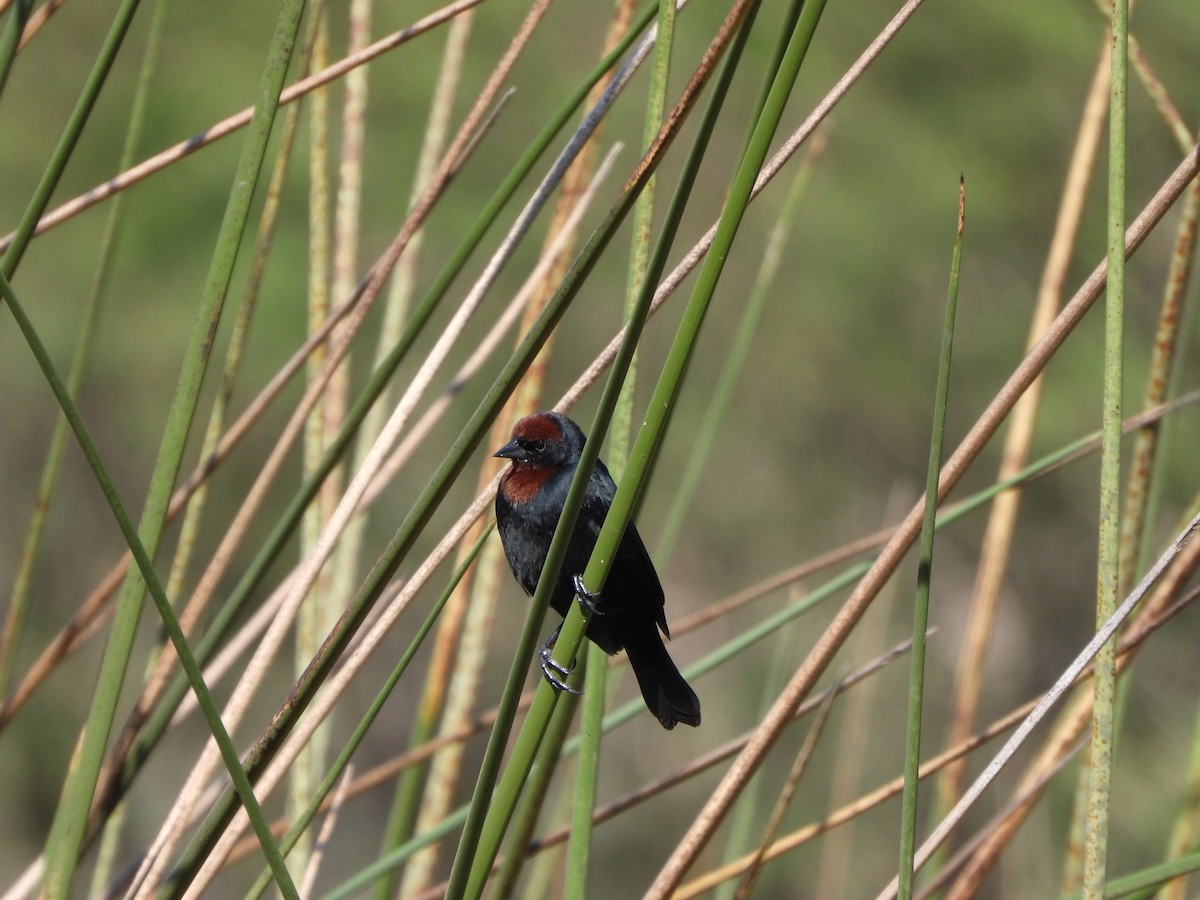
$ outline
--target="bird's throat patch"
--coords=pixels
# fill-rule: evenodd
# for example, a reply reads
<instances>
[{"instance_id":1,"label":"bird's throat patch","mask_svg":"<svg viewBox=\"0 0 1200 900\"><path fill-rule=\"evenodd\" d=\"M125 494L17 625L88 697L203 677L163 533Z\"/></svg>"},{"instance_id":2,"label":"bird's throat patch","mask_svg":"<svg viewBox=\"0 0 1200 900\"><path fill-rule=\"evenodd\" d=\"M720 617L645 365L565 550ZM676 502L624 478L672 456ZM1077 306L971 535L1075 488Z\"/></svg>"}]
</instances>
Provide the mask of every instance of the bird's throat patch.
<instances>
[{"instance_id":1,"label":"bird's throat patch","mask_svg":"<svg viewBox=\"0 0 1200 900\"><path fill-rule=\"evenodd\" d=\"M506 499L514 505L520 505L526 503L536 496L552 475L557 471L557 467L513 465L505 474L502 479L501 488Z\"/></svg>"}]
</instances>

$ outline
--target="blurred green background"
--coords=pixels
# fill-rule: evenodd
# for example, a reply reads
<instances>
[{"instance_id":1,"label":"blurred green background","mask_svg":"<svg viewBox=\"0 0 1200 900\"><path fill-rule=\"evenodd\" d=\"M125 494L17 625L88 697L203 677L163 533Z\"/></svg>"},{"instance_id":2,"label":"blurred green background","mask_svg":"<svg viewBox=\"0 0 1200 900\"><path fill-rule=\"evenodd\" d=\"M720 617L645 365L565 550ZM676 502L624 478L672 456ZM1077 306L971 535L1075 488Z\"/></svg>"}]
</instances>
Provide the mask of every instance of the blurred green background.
<instances>
[{"instance_id":1,"label":"blurred green background","mask_svg":"<svg viewBox=\"0 0 1200 900\"><path fill-rule=\"evenodd\" d=\"M930 412L960 173L967 179L967 231L946 441L953 447L1019 360L1082 104L1105 30L1090 2L933 3L925 5L830 117L827 145L787 246L785 263L678 548L663 572L672 622L777 571L896 521L917 497L925 472ZM234 135L128 190L118 254L81 407L129 509L140 508L240 147ZM1092 630L1098 462L1093 456L1027 490L991 654L982 717L989 720L1047 686ZM1156 859L1164 843L1200 688L1196 613L1186 612L1139 660L1116 769L1113 872ZM249 105L276 14L272 4L172 2L141 159ZM592 66L610 9L604 4L559 0L510 80L517 95L429 221L420 278L429 282L473 214L563 95ZM0 104L0 229L15 227L92 63L115 3L68 3L18 58ZM62 667L0 739L0 883L10 884L42 844L101 651L94 640ZM360 271L385 248L405 211L444 31L438 29L371 63ZM71 446L50 516L18 671L23 671L121 552L122 541L77 448ZM652 550L796 162L752 207L727 268L639 524ZM10 586L57 408L8 313L0 313L0 586ZM663 734L643 722L613 740L605 777L647 779L757 723L759 690L774 650L766 645L696 684L706 706L703 730ZM64 372L94 274L106 207L100 205L36 239L12 282ZM292 171L243 379L232 403L239 411L304 338L308 248L303 148ZM927 699L929 747L939 746L985 515L979 512L944 532L938 545ZM1095 310L1050 365L1034 456L1100 427L1101 314ZM556 397L609 339L621 319L628 224L563 322L550 368L548 397ZM1150 1L1137 6L1133 31L1185 121L1200 122L1200 4ZM780 134L793 130L894 12L892 2L829 3ZM66 200L114 174L150 13L136 23L55 199ZM768 3L678 243L686 248L714 221L739 147L781 10ZM1128 266L1126 411L1137 411L1177 215L1173 213ZM1027 896L1030 885L1054 885L1070 798L1065 780L1015 847L994 896ZM1128 200L1132 218L1181 157L1140 83L1130 79ZM365 547L372 559L430 472L499 364L491 364L375 507ZM1197 488L1197 416L1185 409L1171 426L1155 535L1170 536ZM227 521L300 391L293 386L214 481L212 521ZM905 682L899 667L880 681L864 786L890 778L901 766ZM489 0L478 9L456 123L524 13L520 4ZM638 851L658 830L652 813L599 833L606 853L624 861L601 896L628 896L657 871L658 859ZM177 779L166 752L134 791L127 850L147 841ZM894 864L895 805L886 805L858 827L862 885L880 885ZM680 17L672 93L681 87L726 7L694 0ZM1068 296L1104 255L1103 153L1065 290ZM618 165L622 179L636 160L647 76L640 74L607 122L602 140L627 143ZM537 241L529 241L506 271L450 363L464 359L534 261ZM363 752L365 766L401 748L417 681L405 686ZM646 331L639 395L645 402L685 298L677 295ZM351 871L372 853L385 799L369 798L344 826L362 837L361 855L348 840L330 872ZM806 848L766 871L762 896L801 897L816 854ZM757 605L672 645L685 663L765 614ZM520 620L520 592L512 586L495 633L494 673L499 680ZM792 670L832 612L830 604L786 631ZM392 2L375 8L374 35L404 27L433 7ZM889 644L908 633L912 566L897 578ZM829 802L815 777L796 802L795 822L821 817ZM485 260L478 254L421 344L427 348ZM995 445L954 496L988 485L1000 456ZM711 775L673 802L691 816L715 781ZM474 487L464 477L433 526L446 525ZM1185 348L1178 383L1190 390L1200 378L1194 345ZM344 45L344 3L330 3L335 59ZM660 196L667 197L683 153L677 146L662 169ZM222 536L212 526L201 536L200 559ZM158 630L147 610L141 638L148 648ZM777 779L791 763L786 750L767 769ZM820 747L813 765L827 771L833 751ZM353 369L360 383L369 354L358 352ZM595 400L585 400L575 417L588 423ZM618 190L615 178L601 190L601 206Z\"/></svg>"}]
</instances>

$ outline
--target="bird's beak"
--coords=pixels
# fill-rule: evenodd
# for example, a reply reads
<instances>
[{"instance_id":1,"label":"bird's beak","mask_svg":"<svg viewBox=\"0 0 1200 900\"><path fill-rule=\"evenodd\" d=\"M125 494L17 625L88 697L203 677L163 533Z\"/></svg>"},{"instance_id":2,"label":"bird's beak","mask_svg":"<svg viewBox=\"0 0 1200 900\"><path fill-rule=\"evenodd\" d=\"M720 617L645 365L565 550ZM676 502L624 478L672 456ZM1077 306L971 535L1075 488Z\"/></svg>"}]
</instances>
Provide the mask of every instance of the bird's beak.
<instances>
[{"instance_id":1,"label":"bird's beak","mask_svg":"<svg viewBox=\"0 0 1200 900\"><path fill-rule=\"evenodd\" d=\"M506 458L514 460L522 460L528 458L528 452L514 439L502 447L493 454L494 457Z\"/></svg>"}]
</instances>

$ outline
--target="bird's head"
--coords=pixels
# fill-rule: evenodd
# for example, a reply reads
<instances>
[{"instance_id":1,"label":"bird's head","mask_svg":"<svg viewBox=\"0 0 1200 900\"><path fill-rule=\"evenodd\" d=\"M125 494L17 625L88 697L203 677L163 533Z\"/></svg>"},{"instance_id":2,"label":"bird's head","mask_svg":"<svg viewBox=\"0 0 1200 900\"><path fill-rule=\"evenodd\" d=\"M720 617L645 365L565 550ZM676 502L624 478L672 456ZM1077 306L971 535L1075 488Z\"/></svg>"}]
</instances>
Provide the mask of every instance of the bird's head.
<instances>
[{"instance_id":1,"label":"bird's head","mask_svg":"<svg viewBox=\"0 0 1200 900\"><path fill-rule=\"evenodd\" d=\"M539 412L523 417L514 427L510 441L494 453L495 457L506 458L512 461L515 467L549 469L557 468L578 461L584 442L583 433L575 423L561 414L553 412Z\"/></svg>"}]
</instances>

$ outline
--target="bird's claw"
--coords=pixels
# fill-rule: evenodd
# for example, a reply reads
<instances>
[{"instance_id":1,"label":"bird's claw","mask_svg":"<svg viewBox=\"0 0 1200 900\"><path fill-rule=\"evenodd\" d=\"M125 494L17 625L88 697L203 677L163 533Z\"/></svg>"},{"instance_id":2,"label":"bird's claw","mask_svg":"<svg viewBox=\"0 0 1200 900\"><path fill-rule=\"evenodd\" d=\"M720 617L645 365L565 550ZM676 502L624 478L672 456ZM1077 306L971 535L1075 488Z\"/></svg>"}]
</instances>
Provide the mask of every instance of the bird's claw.
<instances>
[{"instance_id":1,"label":"bird's claw","mask_svg":"<svg viewBox=\"0 0 1200 900\"><path fill-rule=\"evenodd\" d=\"M576 695L582 695L583 691L570 687L565 681L571 674L573 670L560 664L552 658L553 638L557 637L557 633L543 645L539 653L541 670L545 679L555 690L564 691Z\"/></svg>"},{"instance_id":2,"label":"bird's claw","mask_svg":"<svg viewBox=\"0 0 1200 900\"><path fill-rule=\"evenodd\" d=\"M577 600L582 607L593 615L604 615L604 612L597 607L602 595L598 592L593 592L588 590L584 583L582 574L578 573L574 575L572 580L576 595Z\"/></svg>"},{"instance_id":3,"label":"bird's claw","mask_svg":"<svg viewBox=\"0 0 1200 900\"><path fill-rule=\"evenodd\" d=\"M570 687L564 680L570 676L572 669L562 665L553 659L552 652L561 629L561 624L544 643L539 651L540 663L544 679L556 690L578 695L583 692Z\"/></svg>"}]
</instances>

